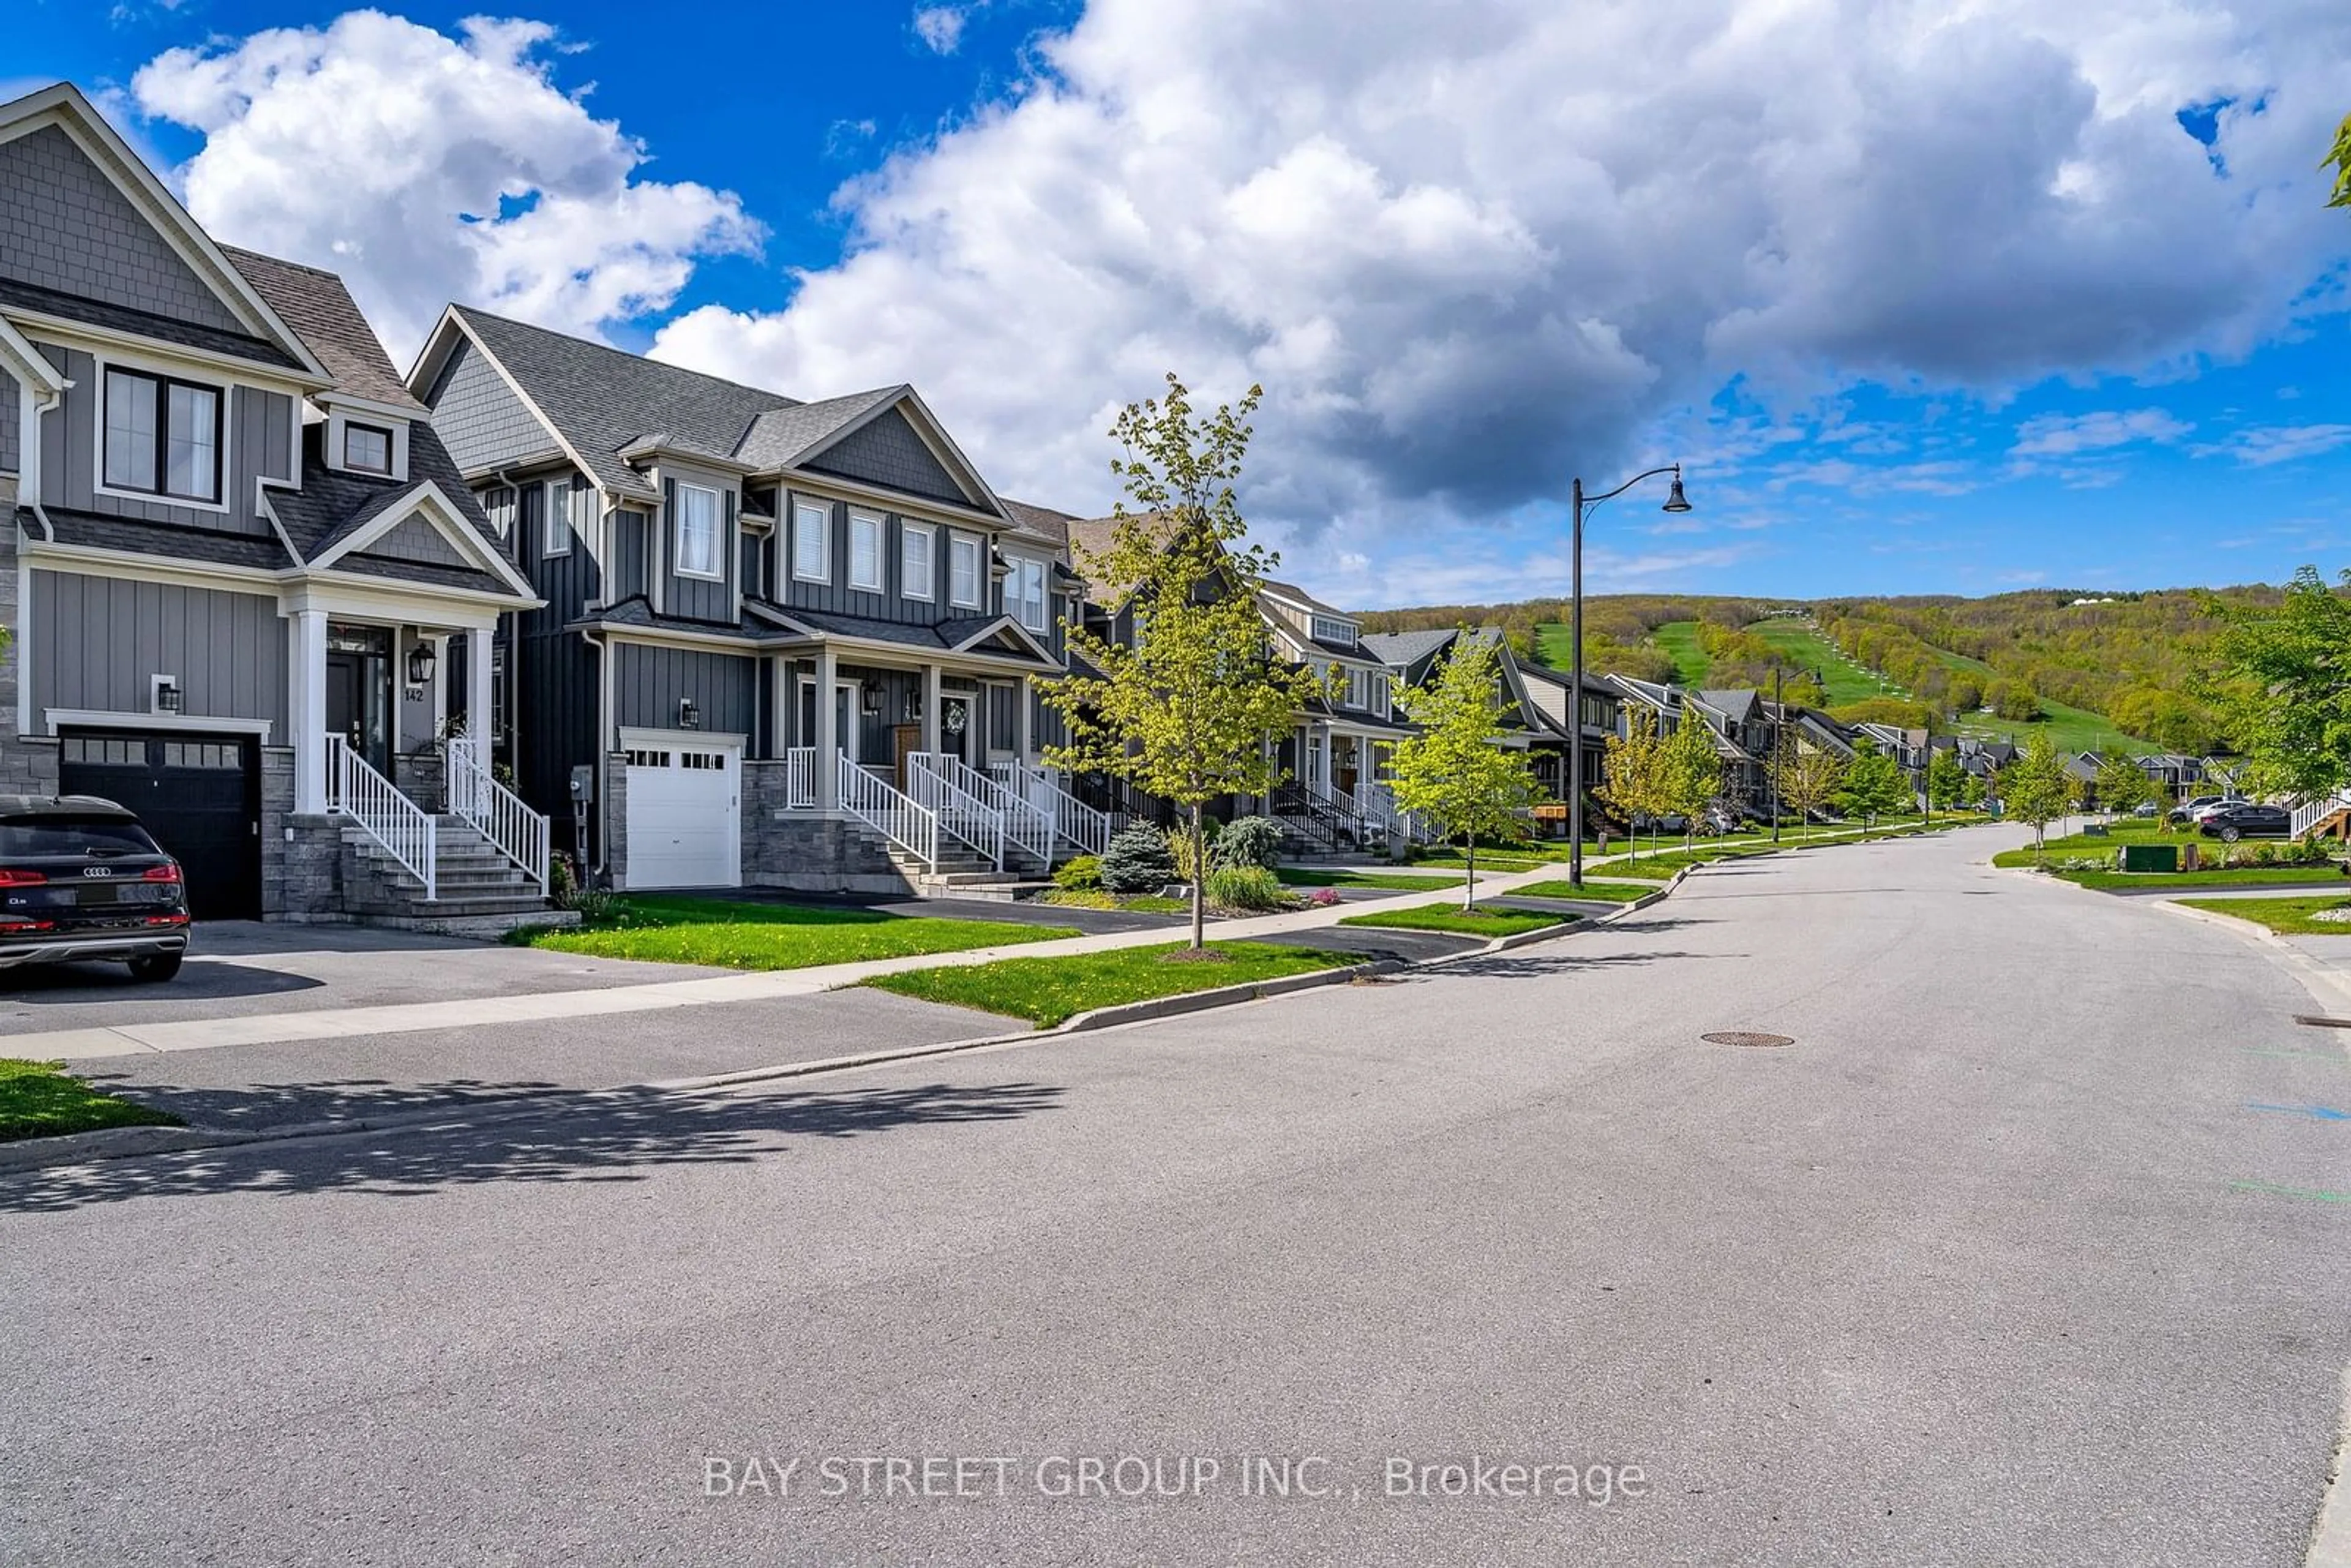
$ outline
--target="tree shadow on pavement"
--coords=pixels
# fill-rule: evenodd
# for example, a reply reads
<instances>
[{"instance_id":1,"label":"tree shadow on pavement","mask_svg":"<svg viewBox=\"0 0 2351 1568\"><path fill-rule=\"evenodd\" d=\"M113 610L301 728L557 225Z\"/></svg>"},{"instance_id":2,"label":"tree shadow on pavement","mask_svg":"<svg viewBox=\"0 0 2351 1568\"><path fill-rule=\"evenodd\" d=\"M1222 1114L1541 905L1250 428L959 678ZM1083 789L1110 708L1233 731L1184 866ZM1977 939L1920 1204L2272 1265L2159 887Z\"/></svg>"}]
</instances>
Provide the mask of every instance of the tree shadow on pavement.
<instances>
[{"instance_id":1,"label":"tree shadow on pavement","mask_svg":"<svg viewBox=\"0 0 2351 1568\"><path fill-rule=\"evenodd\" d=\"M1661 950L1608 954L1580 952L1572 946L1542 944L1489 956L1461 959L1419 978L1466 977L1482 978L1547 978L1609 968L1641 967L1666 961L1742 957L1745 954L1718 954L1672 950Z\"/></svg>"},{"instance_id":2,"label":"tree shadow on pavement","mask_svg":"<svg viewBox=\"0 0 2351 1568\"><path fill-rule=\"evenodd\" d=\"M433 1110L447 1111L450 1122L246 1144L214 1149L111 1160L0 1176L0 1213L41 1213L141 1197L344 1192L393 1197L420 1196L444 1186L496 1182L641 1182L663 1166L748 1163L772 1155L796 1138L849 1138L914 1125L1006 1121L1056 1108L1062 1090L1029 1082L973 1086L942 1084L827 1092L719 1094L649 1090L565 1091L532 1098L528 1106L452 1103L437 1084L363 1093L366 1085L287 1085L266 1092L307 1094L339 1086L342 1116L362 1124Z\"/></svg>"}]
</instances>

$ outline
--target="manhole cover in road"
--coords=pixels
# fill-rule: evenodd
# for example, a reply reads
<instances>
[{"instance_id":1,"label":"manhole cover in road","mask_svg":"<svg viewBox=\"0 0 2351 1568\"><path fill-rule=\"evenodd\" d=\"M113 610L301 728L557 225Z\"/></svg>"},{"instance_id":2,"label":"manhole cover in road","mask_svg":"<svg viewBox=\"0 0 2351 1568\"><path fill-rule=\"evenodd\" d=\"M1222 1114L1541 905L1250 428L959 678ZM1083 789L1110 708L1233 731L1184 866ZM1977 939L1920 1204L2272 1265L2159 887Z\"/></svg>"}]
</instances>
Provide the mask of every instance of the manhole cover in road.
<instances>
[{"instance_id":1,"label":"manhole cover in road","mask_svg":"<svg viewBox=\"0 0 2351 1568\"><path fill-rule=\"evenodd\" d=\"M1706 1042L1736 1047L1764 1048L1788 1047L1795 1043L1792 1038L1778 1034L1750 1031L1719 1031L1703 1034L1700 1038Z\"/></svg>"}]
</instances>

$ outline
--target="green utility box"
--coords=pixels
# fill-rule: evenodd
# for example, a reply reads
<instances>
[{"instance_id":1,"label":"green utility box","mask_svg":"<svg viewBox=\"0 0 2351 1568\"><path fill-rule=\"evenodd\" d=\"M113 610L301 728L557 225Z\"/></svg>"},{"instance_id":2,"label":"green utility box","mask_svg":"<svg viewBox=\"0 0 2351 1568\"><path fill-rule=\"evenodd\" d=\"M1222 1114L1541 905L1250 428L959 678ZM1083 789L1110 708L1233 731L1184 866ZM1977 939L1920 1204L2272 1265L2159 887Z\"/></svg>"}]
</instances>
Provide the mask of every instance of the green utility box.
<instances>
[{"instance_id":1,"label":"green utility box","mask_svg":"<svg viewBox=\"0 0 2351 1568\"><path fill-rule=\"evenodd\" d=\"M2177 845L2140 843L2122 845L2119 849L2119 868L2126 873L2173 873L2179 870L2179 851Z\"/></svg>"}]
</instances>

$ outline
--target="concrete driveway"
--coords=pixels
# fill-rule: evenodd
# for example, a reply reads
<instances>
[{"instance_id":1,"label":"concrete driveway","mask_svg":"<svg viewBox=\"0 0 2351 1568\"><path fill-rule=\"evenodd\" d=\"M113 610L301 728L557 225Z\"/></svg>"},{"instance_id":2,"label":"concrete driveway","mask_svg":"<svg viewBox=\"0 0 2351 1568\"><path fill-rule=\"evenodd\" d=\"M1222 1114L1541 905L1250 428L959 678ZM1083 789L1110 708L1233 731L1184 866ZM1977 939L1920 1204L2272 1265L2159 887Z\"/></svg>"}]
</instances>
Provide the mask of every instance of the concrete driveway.
<instances>
[{"instance_id":1,"label":"concrete driveway","mask_svg":"<svg viewBox=\"0 0 2351 1568\"><path fill-rule=\"evenodd\" d=\"M616 960L396 931L340 926L218 921L195 927L187 963L177 978L162 985L133 982L123 966L100 963L0 970L0 1055L6 1036L145 1023L604 988L727 973L720 969Z\"/></svg>"}]
</instances>

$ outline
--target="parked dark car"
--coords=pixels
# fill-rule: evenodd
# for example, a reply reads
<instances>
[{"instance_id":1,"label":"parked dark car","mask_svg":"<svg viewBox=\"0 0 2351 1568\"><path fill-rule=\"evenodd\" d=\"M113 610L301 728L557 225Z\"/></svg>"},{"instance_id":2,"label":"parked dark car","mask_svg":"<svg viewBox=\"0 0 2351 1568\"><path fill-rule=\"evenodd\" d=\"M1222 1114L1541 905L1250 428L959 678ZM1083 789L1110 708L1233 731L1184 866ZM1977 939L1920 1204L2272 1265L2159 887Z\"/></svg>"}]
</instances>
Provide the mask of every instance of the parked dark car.
<instances>
[{"instance_id":1,"label":"parked dark car","mask_svg":"<svg viewBox=\"0 0 2351 1568\"><path fill-rule=\"evenodd\" d=\"M2291 832L2291 812L2283 807L2240 801L2206 813L2198 822L2199 833L2230 841L2251 836L2284 837Z\"/></svg>"},{"instance_id":2,"label":"parked dark car","mask_svg":"<svg viewBox=\"0 0 2351 1568\"><path fill-rule=\"evenodd\" d=\"M0 794L0 967L86 960L126 962L136 980L170 980L182 967L190 920L182 868L149 834L133 813L110 801L92 796L42 797Z\"/></svg>"},{"instance_id":3,"label":"parked dark car","mask_svg":"<svg viewBox=\"0 0 2351 1568\"><path fill-rule=\"evenodd\" d=\"M2195 821L2199 813L2221 806L2241 803L2241 798L2217 794L2205 794L2189 800L2168 814L2167 821L2175 825L2183 825Z\"/></svg>"}]
</instances>

